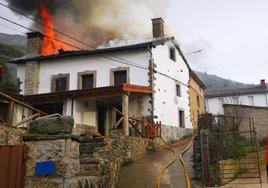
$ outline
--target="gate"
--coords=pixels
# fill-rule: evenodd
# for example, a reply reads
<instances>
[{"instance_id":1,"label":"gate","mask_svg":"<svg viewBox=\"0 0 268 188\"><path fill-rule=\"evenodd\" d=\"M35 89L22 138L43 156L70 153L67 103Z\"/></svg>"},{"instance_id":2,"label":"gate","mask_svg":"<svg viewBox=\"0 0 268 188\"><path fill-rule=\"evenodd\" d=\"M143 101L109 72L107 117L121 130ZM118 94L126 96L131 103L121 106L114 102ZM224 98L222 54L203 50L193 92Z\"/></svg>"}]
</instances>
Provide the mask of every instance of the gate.
<instances>
[{"instance_id":1,"label":"gate","mask_svg":"<svg viewBox=\"0 0 268 188\"><path fill-rule=\"evenodd\" d=\"M25 169L24 158L24 149L25 149L24 145L18 145L14 146L0 146L0 187L3 188L23 188L24 186L24 173Z\"/></svg>"},{"instance_id":2,"label":"gate","mask_svg":"<svg viewBox=\"0 0 268 188\"><path fill-rule=\"evenodd\" d=\"M195 141L194 148L194 167L197 179L207 186L223 185L228 183L233 184L242 184L261 183L260 162L259 149L255 131L254 128L252 119L249 117L248 131L239 131L240 121L238 118L223 116L204 115L199 118L198 135Z\"/></svg>"}]
</instances>

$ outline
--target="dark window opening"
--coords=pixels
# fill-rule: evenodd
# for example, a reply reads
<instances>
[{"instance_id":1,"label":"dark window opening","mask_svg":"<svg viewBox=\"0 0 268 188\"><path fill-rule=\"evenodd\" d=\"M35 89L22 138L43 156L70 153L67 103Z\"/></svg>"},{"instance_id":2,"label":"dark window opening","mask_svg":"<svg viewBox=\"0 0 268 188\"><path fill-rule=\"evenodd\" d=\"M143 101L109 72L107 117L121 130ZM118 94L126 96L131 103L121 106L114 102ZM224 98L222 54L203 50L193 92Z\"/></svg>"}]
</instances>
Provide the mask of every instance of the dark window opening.
<instances>
[{"instance_id":1,"label":"dark window opening","mask_svg":"<svg viewBox=\"0 0 268 188\"><path fill-rule=\"evenodd\" d=\"M173 48L170 48L170 59L174 61L176 61L176 52L175 48L171 47Z\"/></svg>"},{"instance_id":2,"label":"dark window opening","mask_svg":"<svg viewBox=\"0 0 268 188\"><path fill-rule=\"evenodd\" d=\"M67 91L67 77L62 77L60 78L56 78L55 81L55 92L62 92Z\"/></svg>"},{"instance_id":3,"label":"dark window opening","mask_svg":"<svg viewBox=\"0 0 268 188\"><path fill-rule=\"evenodd\" d=\"M34 107L48 114L59 114L63 115L63 103L61 102L57 102L59 103L54 103L42 104L34 105Z\"/></svg>"},{"instance_id":4,"label":"dark window opening","mask_svg":"<svg viewBox=\"0 0 268 188\"><path fill-rule=\"evenodd\" d=\"M197 96L197 106L200 107L200 98L201 97Z\"/></svg>"},{"instance_id":5,"label":"dark window opening","mask_svg":"<svg viewBox=\"0 0 268 188\"><path fill-rule=\"evenodd\" d=\"M125 70L123 71L115 71L114 74L114 85L120 85L126 83L127 83L127 71Z\"/></svg>"},{"instance_id":6,"label":"dark window opening","mask_svg":"<svg viewBox=\"0 0 268 188\"><path fill-rule=\"evenodd\" d=\"M179 125L181 128L185 128L185 118L184 111L180 110L179 111Z\"/></svg>"},{"instance_id":7,"label":"dark window opening","mask_svg":"<svg viewBox=\"0 0 268 188\"><path fill-rule=\"evenodd\" d=\"M176 93L178 97L181 97L181 89L180 85L177 84L176 87Z\"/></svg>"},{"instance_id":8,"label":"dark window opening","mask_svg":"<svg viewBox=\"0 0 268 188\"><path fill-rule=\"evenodd\" d=\"M82 88L80 89L90 89L94 88L94 75L92 74L85 74L87 75L82 75L81 78L82 84Z\"/></svg>"}]
</instances>

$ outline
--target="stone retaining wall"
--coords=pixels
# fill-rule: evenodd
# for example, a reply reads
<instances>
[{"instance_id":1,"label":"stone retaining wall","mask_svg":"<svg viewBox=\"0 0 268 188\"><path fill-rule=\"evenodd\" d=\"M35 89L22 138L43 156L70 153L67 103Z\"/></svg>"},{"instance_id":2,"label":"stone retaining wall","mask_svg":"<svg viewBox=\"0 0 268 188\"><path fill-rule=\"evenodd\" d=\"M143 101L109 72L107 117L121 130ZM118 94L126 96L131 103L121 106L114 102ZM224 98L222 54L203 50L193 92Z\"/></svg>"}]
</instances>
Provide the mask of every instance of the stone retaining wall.
<instances>
[{"instance_id":1,"label":"stone retaining wall","mask_svg":"<svg viewBox=\"0 0 268 188\"><path fill-rule=\"evenodd\" d=\"M28 151L26 157L26 165L25 184L25 188L41 187L54 188L74 188L78 187L77 176L79 172L79 143L71 138L59 136L44 136L28 137L24 137L26 146ZM42 162L51 162L55 162L56 168L55 174L51 175L46 175L40 176L36 175L36 164Z\"/></svg>"},{"instance_id":2,"label":"stone retaining wall","mask_svg":"<svg viewBox=\"0 0 268 188\"><path fill-rule=\"evenodd\" d=\"M183 138L191 136L193 133L193 129L190 129L182 128L174 126L162 125L161 130L162 128L162 139L166 141L167 142L172 142L177 141Z\"/></svg>"},{"instance_id":3,"label":"stone retaining wall","mask_svg":"<svg viewBox=\"0 0 268 188\"><path fill-rule=\"evenodd\" d=\"M22 129L11 127L0 125L0 145L17 145L22 143L22 137L26 132L26 130L24 129Z\"/></svg>"}]
</instances>

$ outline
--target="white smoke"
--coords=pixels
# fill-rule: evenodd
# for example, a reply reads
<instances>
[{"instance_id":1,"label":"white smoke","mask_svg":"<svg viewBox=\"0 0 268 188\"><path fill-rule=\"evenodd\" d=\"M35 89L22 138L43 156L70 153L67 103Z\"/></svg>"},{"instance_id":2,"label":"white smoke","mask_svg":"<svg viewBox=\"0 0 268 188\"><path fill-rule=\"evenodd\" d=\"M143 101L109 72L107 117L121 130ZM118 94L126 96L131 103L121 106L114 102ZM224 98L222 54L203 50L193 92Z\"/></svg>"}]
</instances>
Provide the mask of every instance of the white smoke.
<instances>
[{"instance_id":1,"label":"white smoke","mask_svg":"<svg viewBox=\"0 0 268 188\"><path fill-rule=\"evenodd\" d=\"M70 35L78 37L81 40L94 46L105 45L114 40L118 41L122 40L127 41L135 40L142 41L152 38L152 27L151 20L152 18L161 17L165 18L168 5L170 0L98 0L72 0L75 7L69 7L63 6L57 9L54 15L56 25L60 30L67 31Z\"/></svg>"}]
</instances>

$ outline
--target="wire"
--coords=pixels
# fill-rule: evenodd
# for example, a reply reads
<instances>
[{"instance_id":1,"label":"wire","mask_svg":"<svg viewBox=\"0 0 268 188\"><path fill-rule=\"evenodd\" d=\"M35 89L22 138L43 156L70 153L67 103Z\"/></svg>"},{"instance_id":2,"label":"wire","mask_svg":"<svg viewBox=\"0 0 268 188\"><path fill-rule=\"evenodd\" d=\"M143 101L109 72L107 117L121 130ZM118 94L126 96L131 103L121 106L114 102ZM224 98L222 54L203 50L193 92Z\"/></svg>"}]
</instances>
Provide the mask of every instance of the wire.
<instances>
[{"instance_id":1,"label":"wire","mask_svg":"<svg viewBox=\"0 0 268 188\"><path fill-rule=\"evenodd\" d=\"M88 47L95 49L97 49L96 47L90 44L86 43L71 36L63 32L48 25L47 25L40 21L31 17L16 9L6 5L5 4L0 2L0 5L9 9L14 12L23 16L26 18L27 18L39 24L56 32L66 37L82 44ZM125 59L114 55L109 55L115 58L117 58L121 60L131 64L135 64L135 63L129 61ZM136 67L140 66L136 64L137 65L135 65Z\"/></svg>"},{"instance_id":2,"label":"wire","mask_svg":"<svg viewBox=\"0 0 268 188\"><path fill-rule=\"evenodd\" d=\"M8 22L21 27L28 30L32 32L37 32L36 30L29 28L13 21L1 16L0 15L0 19L2 19ZM64 44L68 45L77 49L83 50L83 49L68 43L55 38L51 37L47 35L42 34L45 35L43 36L48 38Z\"/></svg>"}]
</instances>

